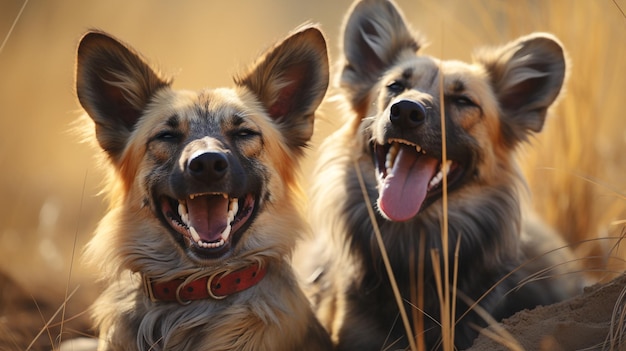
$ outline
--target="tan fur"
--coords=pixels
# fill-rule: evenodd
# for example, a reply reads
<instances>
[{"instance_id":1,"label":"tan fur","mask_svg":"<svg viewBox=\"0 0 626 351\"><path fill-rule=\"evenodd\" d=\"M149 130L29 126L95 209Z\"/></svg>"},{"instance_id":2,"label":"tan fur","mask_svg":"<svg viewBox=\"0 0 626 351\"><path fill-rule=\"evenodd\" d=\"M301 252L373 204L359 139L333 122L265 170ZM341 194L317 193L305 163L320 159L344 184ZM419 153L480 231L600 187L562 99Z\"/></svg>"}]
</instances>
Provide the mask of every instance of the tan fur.
<instances>
[{"instance_id":1,"label":"tan fur","mask_svg":"<svg viewBox=\"0 0 626 351\"><path fill-rule=\"evenodd\" d=\"M328 85L328 65L324 38L317 28L308 26L299 29L286 39L266 51L236 82L235 88L208 89L196 92L175 90L133 50L102 32L88 32L79 45L76 81L79 100L94 123L96 140L105 152L111 175L106 191L110 199L110 209L100 223L86 251L86 258L101 269L107 289L93 306L93 314L100 333L100 350L324 350L330 347L329 337L318 323L296 281L289 262L296 240L306 229L301 216L301 193L295 175L304 148L311 135L314 115ZM233 197L240 192L250 191L256 199L252 209L239 210L252 212L243 226L228 238L227 248L213 253L191 248L194 244L167 224L171 219L162 211L169 198L182 191L188 194L220 191ZM221 300L196 300L187 305L170 302L152 302L143 289L142 280L146 275L159 282L181 277L188 280L245 267L254 262L267 267L267 274L257 285ZM225 184L223 189L202 178L199 186L175 178L178 172L185 176L195 150L218 152L228 157L227 179L214 183ZM246 173L242 174L234 168L237 164Z\"/></svg>"},{"instance_id":2,"label":"tan fur","mask_svg":"<svg viewBox=\"0 0 626 351\"><path fill-rule=\"evenodd\" d=\"M370 202L375 206L376 218L406 309L423 320L424 330L415 330L411 338L423 338L426 349L438 349L441 344L441 302L437 296L431 252L437 249L443 258L442 221L447 210L449 267L453 267L454 251L459 244L458 295L457 303L455 346L461 349L470 346L483 320L473 312L466 314L468 302L480 299L480 306L498 319L508 316L520 309L556 301L571 292L552 282L517 286L530 272L527 266L513 273L528 257L527 253L538 255L531 242L522 242L521 235L524 220L520 192L524 192L524 182L515 160L516 148L542 127L548 108L558 96L565 77L565 58L563 49L557 39L546 33L535 33L502 46L477 51L474 62L445 61L421 54L421 38L412 34L394 3L387 0L355 0L344 23L343 54L338 84L350 109L347 123L322 144L311 191L311 219L316 241L308 268L312 298L319 316L339 350L406 349L408 342L363 197L355 166L360 168ZM442 163L441 111L445 115L447 159L455 162L449 177L447 208L443 208L442 194L436 192L441 185L429 186L424 201L412 202L420 193L401 196L414 188L405 184L429 184L437 172L432 162ZM406 182L396 188L394 201L381 199L398 176ZM404 154L395 159L392 169L384 166L392 146ZM424 305L417 311L414 284L424 289ZM554 263L540 260L531 269L543 269ZM415 282L418 269L424 269L424 280ZM407 214L401 211L411 206L417 209ZM422 174L430 174L410 177L402 174ZM396 162L406 162L397 169ZM535 239L552 237L535 235ZM426 246L420 249L421 238ZM417 146L426 153L415 151Z\"/></svg>"}]
</instances>

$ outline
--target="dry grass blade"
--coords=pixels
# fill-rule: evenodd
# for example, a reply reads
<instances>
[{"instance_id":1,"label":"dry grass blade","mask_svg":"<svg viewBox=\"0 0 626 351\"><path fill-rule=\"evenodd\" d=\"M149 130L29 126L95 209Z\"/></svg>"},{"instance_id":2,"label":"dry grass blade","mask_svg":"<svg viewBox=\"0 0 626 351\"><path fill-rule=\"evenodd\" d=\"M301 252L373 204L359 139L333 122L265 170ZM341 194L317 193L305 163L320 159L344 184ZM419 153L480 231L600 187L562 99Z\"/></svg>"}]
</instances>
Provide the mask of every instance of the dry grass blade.
<instances>
[{"instance_id":1,"label":"dry grass blade","mask_svg":"<svg viewBox=\"0 0 626 351\"><path fill-rule=\"evenodd\" d=\"M459 294L459 298L463 299L468 305L474 305L474 311L488 323L489 327L484 328L476 327L483 334L512 351L524 351L524 349L514 337L505 329L486 311L479 305L468 297L462 294Z\"/></svg>"},{"instance_id":2,"label":"dry grass blade","mask_svg":"<svg viewBox=\"0 0 626 351\"><path fill-rule=\"evenodd\" d=\"M607 337L607 341L604 345L608 344L610 351L619 350L623 344L625 340L626 316L626 309L624 303L626 299L626 287L621 290L621 292L616 301L613 311L609 328L609 333Z\"/></svg>"},{"instance_id":3,"label":"dry grass blade","mask_svg":"<svg viewBox=\"0 0 626 351\"><path fill-rule=\"evenodd\" d=\"M418 351L425 351L424 326L424 284L418 284L424 281L424 263L426 238L423 234L419 239L419 250L417 254L418 262L413 251L410 252L410 267L412 271L417 266L417 275L415 272L411 272L410 277L411 300L412 310L412 315L417 348Z\"/></svg>"},{"instance_id":4,"label":"dry grass blade","mask_svg":"<svg viewBox=\"0 0 626 351\"><path fill-rule=\"evenodd\" d=\"M30 343L26 349L26 351L28 351L32 348L36 341L44 332L44 331L48 331L51 325L52 325L52 321L55 319L58 314L65 310L65 306L68 301L69 301L79 288L79 286L77 286L67 297L63 303L50 318L41 329L38 334L34 337L32 342Z\"/></svg>"},{"instance_id":5,"label":"dry grass blade","mask_svg":"<svg viewBox=\"0 0 626 351\"><path fill-rule=\"evenodd\" d=\"M431 256L434 274L438 297L440 302L441 328L442 333L441 340L444 351L450 351L454 350L454 342L453 335L451 335L451 330L454 330L454 319L449 314L449 296L444 296L448 292L444 292L449 285L449 282L442 282L442 275L440 265L440 255L438 250L432 248L431 252Z\"/></svg>"},{"instance_id":6,"label":"dry grass blade","mask_svg":"<svg viewBox=\"0 0 626 351\"><path fill-rule=\"evenodd\" d=\"M622 17L626 18L626 14L619 4L618 4L616 0L613 0L614 5L615 5L620 12L622 16Z\"/></svg>"},{"instance_id":7,"label":"dry grass blade","mask_svg":"<svg viewBox=\"0 0 626 351\"><path fill-rule=\"evenodd\" d=\"M453 276L452 289L452 298L451 296L452 305L450 313L451 313L451 321L450 328L452 331L452 343L454 340L454 334L456 322L455 321L456 312L457 292L457 288L456 290L458 279L458 267L460 246L462 235L459 235L456 244L454 258Z\"/></svg>"},{"instance_id":8,"label":"dry grass blade","mask_svg":"<svg viewBox=\"0 0 626 351\"><path fill-rule=\"evenodd\" d=\"M355 158L353 159L354 165L357 175L359 183L374 230L376 239L379 246L385 267L390 280L391 285L400 313L401 318L406 331L408 341L410 345L410 349L414 351L417 350L412 332L410 323L404 305L403 300L398 288L387 253L376 219L365 185L360 168Z\"/></svg>"},{"instance_id":9,"label":"dry grass blade","mask_svg":"<svg viewBox=\"0 0 626 351\"><path fill-rule=\"evenodd\" d=\"M552 167L540 167L536 170L541 170L562 171L566 172L572 177L581 179L593 185L601 187L608 190L620 199L626 200L626 194L615 187L607 183L593 177L587 175L572 171L568 171L560 170L556 168Z\"/></svg>"},{"instance_id":10,"label":"dry grass blade","mask_svg":"<svg viewBox=\"0 0 626 351\"><path fill-rule=\"evenodd\" d=\"M444 351L450 351L454 350L455 328L455 296L451 296L451 290L454 295L456 291L457 259L455 259L454 266L455 267L454 274L455 278L452 287L450 285L450 269L448 220L448 204L447 181L447 176L443 176L442 181L442 204L443 208L442 215L442 240L444 279L443 285L444 295L442 300L440 296L441 310L443 347ZM440 103L440 113L442 140L442 174L447 175L447 143L445 113L445 103ZM444 89L443 74L439 74L439 101L444 101ZM434 261L432 266L439 266ZM442 45L444 42L442 34L441 39ZM441 31L443 34L443 22Z\"/></svg>"},{"instance_id":11,"label":"dry grass blade","mask_svg":"<svg viewBox=\"0 0 626 351\"><path fill-rule=\"evenodd\" d=\"M68 299L68 293L71 280L77 243L78 234L78 230L79 226L78 223L82 217L83 201L85 195L87 179L88 175L88 170L86 170L85 175L83 181L83 185L80 199L78 218L77 222L76 227L72 249L69 271L68 277L66 285L65 296L65 301L69 300ZM63 342L62 341L63 329L65 321L66 305L64 302L63 307L59 336L59 343Z\"/></svg>"},{"instance_id":12,"label":"dry grass blade","mask_svg":"<svg viewBox=\"0 0 626 351\"><path fill-rule=\"evenodd\" d=\"M564 246L547 251L534 257L528 259L510 272L505 275L495 283L482 295L470 305L466 311L457 319L457 322L461 320L471 311L478 306L479 303L498 286L512 275L521 269L544 257L545 256L556 252L563 249L566 249L570 246ZM601 258L605 261L612 259L623 263L626 261L618 256L590 256L586 257L580 257L568 262L561 263L564 265L571 262L582 261L592 258ZM574 274L594 272L606 272L616 274L622 273L621 271L617 270L612 271L606 268L600 268L596 269L590 266L586 266L582 271L573 271L568 273ZM546 279L548 277L538 277L543 273L550 271L551 268L547 268L529 276L522 280L518 285L519 287L534 280ZM624 235L619 237L609 237L588 239L577 243L577 245L607 240L616 240L618 241L624 238Z\"/></svg>"},{"instance_id":13,"label":"dry grass blade","mask_svg":"<svg viewBox=\"0 0 626 351\"><path fill-rule=\"evenodd\" d=\"M12 331L8 328L7 323L0 323L0 335L3 335L10 342L11 346L15 349L19 349L19 344L14 335Z\"/></svg>"},{"instance_id":14,"label":"dry grass blade","mask_svg":"<svg viewBox=\"0 0 626 351\"><path fill-rule=\"evenodd\" d=\"M404 301L406 302L413 308L420 312L423 316L427 317L428 319L432 321L439 327L441 327L441 326L440 322L435 319L435 318L424 311L424 310L413 304L409 301ZM427 331L428 330L423 330L423 332Z\"/></svg>"},{"instance_id":15,"label":"dry grass blade","mask_svg":"<svg viewBox=\"0 0 626 351\"><path fill-rule=\"evenodd\" d=\"M0 46L0 53L2 53L5 46L21 16L29 0L25 0L15 19L5 37L5 38Z\"/></svg>"},{"instance_id":16,"label":"dry grass blade","mask_svg":"<svg viewBox=\"0 0 626 351\"><path fill-rule=\"evenodd\" d=\"M455 318L455 314L457 293L456 289L458 274L458 261L460 246L460 241L457 241L457 244L455 248L455 255L453 271L453 279L452 286L453 290L451 296L449 290L450 288L450 283L446 277L446 281L442 281L442 275L440 267L440 255L437 249L431 250L431 257L438 297L439 297L441 313L441 321L440 325L442 329L442 345L444 350L454 350L454 332L456 323Z\"/></svg>"},{"instance_id":17,"label":"dry grass blade","mask_svg":"<svg viewBox=\"0 0 626 351\"><path fill-rule=\"evenodd\" d=\"M513 343L507 338L493 331L486 328L481 328L477 327L483 335L484 335L498 343L508 348L512 351L525 351L516 341Z\"/></svg>"}]
</instances>

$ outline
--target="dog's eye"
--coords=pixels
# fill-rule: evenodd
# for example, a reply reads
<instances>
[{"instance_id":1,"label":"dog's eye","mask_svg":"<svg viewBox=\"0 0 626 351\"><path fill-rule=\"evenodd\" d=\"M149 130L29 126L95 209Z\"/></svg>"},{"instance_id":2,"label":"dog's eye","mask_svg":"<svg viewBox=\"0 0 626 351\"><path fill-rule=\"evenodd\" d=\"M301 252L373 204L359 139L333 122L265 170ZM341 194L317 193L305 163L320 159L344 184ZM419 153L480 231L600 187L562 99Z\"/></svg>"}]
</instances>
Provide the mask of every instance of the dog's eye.
<instances>
[{"instance_id":1,"label":"dog's eye","mask_svg":"<svg viewBox=\"0 0 626 351\"><path fill-rule=\"evenodd\" d=\"M260 134L258 132L250 129L244 129L246 128L238 130L233 134L236 136L236 137L245 139L246 138L255 137L253 136L257 136Z\"/></svg>"},{"instance_id":2,"label":"dog's eye","mask_svg":"<svg viewBox=\"0 0 626 351\"><path fill-rule=\"evenodd\" d=\"M162 131L155 135L154 140L156 140L166 142L175 143L179 141L181 137L180 133L178 133L171 131Z\"/></svg>"},{"instance_id":3,"label":"dog's eye","mask_svg":"<svg viewBox=\"0 0 626 351\"><path fill-rule=\"evenodd\" d=\"M389 84L386 87L389 92L393 94L398 94L403 92L406 88L404 84L402 82L398 81L394 81Z\"/></svg>"},{"instance_id":4,"label":"dog's eye","mask_svg":"<svg viewBox=\"0 0 626 351\"><path fill-rule=\"evenodd\" d=\"M455 105L462 106L477 106L477 104L472 101L469 97L462 95L458 95L460 96L452 96L451 100Z\"/></svg>"}]
</instances>

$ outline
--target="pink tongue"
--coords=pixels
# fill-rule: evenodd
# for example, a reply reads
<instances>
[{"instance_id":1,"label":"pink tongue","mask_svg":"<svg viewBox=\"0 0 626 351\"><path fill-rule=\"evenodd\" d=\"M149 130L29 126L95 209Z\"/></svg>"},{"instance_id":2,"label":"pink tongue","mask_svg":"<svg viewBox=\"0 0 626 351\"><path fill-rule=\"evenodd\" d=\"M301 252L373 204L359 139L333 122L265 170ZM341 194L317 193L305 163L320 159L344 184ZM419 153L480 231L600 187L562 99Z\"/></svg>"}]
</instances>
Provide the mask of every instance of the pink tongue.
<instances>
[{"instance_id":1,"label":"pink tongue","mask_svg":"<svg viewBox=\"0 0 626 351\"><path fill-rule=\"evenodd\" d=\"M432 178L436 173L439 162L437 159L420 154L416 152L415 148L407 145L401 145L400 149L394 164L393 168L384 180L380 190L378 204L383 213L392 221L405 221L410 219L417 214L426 196L429 183Z\"/></svg>"},{"instance_id":2,"label":"pink tongue","mask_svg":"<svg viewBox=\"0 0 626 351\"><path fill-rule=\"evenodd\" d=\"M191 226L196 230L200 237L205 242L218 242L221 238L221 234L227 226L228 210L229 200L221 195L209 195L207 196L200 196L187 200L187 209Z\"/></svg>"}]
</instances>

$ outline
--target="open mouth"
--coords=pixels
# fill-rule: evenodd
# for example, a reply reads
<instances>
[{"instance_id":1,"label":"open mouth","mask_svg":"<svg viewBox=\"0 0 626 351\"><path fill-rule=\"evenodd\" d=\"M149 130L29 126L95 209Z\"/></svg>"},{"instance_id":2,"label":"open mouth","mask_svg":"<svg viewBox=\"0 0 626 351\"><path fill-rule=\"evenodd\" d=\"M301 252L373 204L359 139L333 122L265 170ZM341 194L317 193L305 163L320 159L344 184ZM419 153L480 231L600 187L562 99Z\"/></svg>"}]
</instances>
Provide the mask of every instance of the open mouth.
<instances>
[{"instance_id":1,"label":"open mouth","mask_svg":"<svg viewBox=\"0 0 626 351\"><path fill-rule=\"evenodd\" d=\"M460 163L449 159L443 164L440 158L430 154L419 145L400 139L389 139L385 145L374 144L374 150L380 188L379 189L378 205L383 214L393 221L405 221L412 218L423 209L440 197L443 191L443 179L447 176L447 188L451 189L459 184L465 172Z\"/></svg>"},{"instance_id":2,"label":"open mouth","mask_svg":"<svg viewBox=\"0 0 626 351\"><path fill-rule=\"evenodd\" d=\"M208 193L204 194L192 194L182 201L165 196L161 197L161 210L164 217L173 230L181 235L186 245L202 258L217 258L225 254L238 238L242 228L251 219L255 206L255 198L251 193L242 198L232 198L223 193Z\"/></svg>"}]
</instances>

